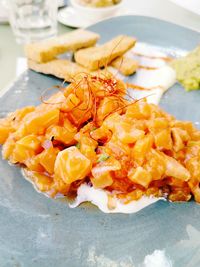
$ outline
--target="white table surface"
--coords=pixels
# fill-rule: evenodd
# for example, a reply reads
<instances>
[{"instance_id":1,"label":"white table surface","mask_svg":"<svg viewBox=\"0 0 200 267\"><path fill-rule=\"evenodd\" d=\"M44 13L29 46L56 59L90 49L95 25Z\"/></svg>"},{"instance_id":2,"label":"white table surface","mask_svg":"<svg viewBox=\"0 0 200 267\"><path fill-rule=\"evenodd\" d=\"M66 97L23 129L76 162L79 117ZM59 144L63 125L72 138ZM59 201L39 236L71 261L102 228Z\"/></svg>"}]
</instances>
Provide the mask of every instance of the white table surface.
<instances>
[{"instance_id":1,"label":"white table surface","mask_svg":"<svg viewBox=\"0 0 200 267\"><path fill-rule=\"evenodd\" d=\"M197 15L179 6L168 0L124 0L125 4L128 8L130 13L137 15L141 15L154 17L158 18L178 24L195 30L200 32L200 16Z\"/></svg>"}]
</instances>

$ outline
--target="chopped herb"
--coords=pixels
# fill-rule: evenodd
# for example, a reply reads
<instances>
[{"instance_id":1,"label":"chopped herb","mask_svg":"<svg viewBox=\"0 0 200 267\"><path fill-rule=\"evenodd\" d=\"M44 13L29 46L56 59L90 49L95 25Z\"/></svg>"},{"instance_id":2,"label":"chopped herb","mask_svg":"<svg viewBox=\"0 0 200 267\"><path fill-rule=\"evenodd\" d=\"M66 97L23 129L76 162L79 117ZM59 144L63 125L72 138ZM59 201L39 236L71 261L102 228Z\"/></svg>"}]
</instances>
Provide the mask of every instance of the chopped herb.
<instances>
[{"instance_id":1,"label":"chopped herb","mask_svg":"<svg viewBox=\"0 0 200 267\"><path fill-rule=\"evenodd\" d=\"M80 148L80 143L77 143L76 146L79 150Z\"/></svg>"},{"instance_id":2,"label":"chopped herb","mask_svg":"<svg viewBox=\"0 0 200 267\"><path fill-rule=\"evenodd\" d=\"M97 163L105 161L111 157L107 154L103 154L101 155L100 156L97 161Z\"/></svg>"},{"instance_id":3,"label":"chopped herb","mask_svg":"<svg viewBox=\"0 0 200 267\"><path fill-rule=\"evenodd\" d=\"M91 130L91 132L97 129L97 127L93 127Z\"/></svg>"}]
</instances>

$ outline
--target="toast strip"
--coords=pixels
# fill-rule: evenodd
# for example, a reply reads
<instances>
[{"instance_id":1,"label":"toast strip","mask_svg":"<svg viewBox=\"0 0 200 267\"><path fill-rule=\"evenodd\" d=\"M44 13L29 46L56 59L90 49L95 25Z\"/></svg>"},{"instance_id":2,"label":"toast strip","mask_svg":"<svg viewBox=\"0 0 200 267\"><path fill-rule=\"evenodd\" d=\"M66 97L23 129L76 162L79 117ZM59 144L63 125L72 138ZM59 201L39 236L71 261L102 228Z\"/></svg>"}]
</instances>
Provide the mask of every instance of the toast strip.
<instances>
[{"instance_id":1,"label":"toast strip","mask_svg":"<svg viewBox=\"0 0 200 267\"><path fill-rule=\"evenodd\" d=\"M99 76L100 78L102 74L103 76L101 77L109 76L113 74L109 71L109 68L96 71L92 72L76 63L70 61L65 59L54 59L54 60L44 63L38 63L32 60L28 60L28 67L33 70L37 72L49 75L52 75L58 78L63 79L67 82L71 82L73 81L75 76L80 75L90 74L94 76Z\"/></svg>"},{"instance_id":2,"label":"toast strip","mask_svg":"<svg viewBox=\"0 0 200 267\"><path fill-rule=\"evenodd\" d=\"M33 70L44 74L49 74L57 77L63 79L68 82L71 82L75 76L82 72L86 72L85 68L82 67L75 63L68 60L62 59L55 59L46 63L38 63L32 60L28 60L28 67Z\"/></svg>"},{"instance_id":3,"label":"toast strip","mask_svg":"<svg viewBox=\"0 0 200 267\"><path fill-rule=\"evenodd\" d=\"M122 55L134 46L136 39L132 37L124 35L120 35L106 43L100 46L96 47L92 47L80 50L75 53L75 61L86 68L92 71L98 69L107 65L113 60L118 57Z\"/></svg>"},{"instance_id":4,"label":"toast strip","mask_svg":"<svg viewBox=\"0 0 200 267\"><path fill-rule=\"evenodd\" d=\"M100 36L97 34L86 30L80 29L69 33L67 33L63 35L39 42L29 44L25 46L25 54L27 58L37 62L39 63L43 63L49 61L53 59L58 55L68 51L74 51L81 48L89 47L95 45Z\"/></svg>"},{"instance_id":5,"label":"toast strip","mask_svg":"<svg viewBox=\"0 0 200 267\"><path fill-rule=\"evenodd\" d=\"M117 58L111 62L111 66L117 69L121 73L126 76L132 75L137 70L138 66L138 62L130 58L125 56L122 56Z\"/></svg>"}]
</instances>

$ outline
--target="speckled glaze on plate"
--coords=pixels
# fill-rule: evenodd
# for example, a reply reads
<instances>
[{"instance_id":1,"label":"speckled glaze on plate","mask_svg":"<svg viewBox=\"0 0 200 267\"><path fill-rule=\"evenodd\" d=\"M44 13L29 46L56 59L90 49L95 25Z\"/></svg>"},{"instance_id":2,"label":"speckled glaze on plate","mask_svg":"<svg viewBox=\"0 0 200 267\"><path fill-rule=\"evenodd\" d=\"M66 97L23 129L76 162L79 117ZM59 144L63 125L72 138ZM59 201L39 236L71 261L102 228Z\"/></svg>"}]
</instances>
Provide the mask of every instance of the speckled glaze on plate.
<instances>
[{"instance_id":1,"label":"speckled glaze on plate","mask_svg":"<svg viewBox=\"0 0 200 267\"><path fill-rule=\"evenodd\" d=\"M184 203L172 203L160 201L144 209L139 213L127 215L123 214L104 214L89 203L75 209L68 208L66 201L49 199L35 191L30 183L23 179L19 168L10 165L1 159L0 164L0 267L7 267L102 267L200 267L200 206L194 202ZM90 29L101 34L101 43L118 34L124 33L136 36L140 41L147 42L169 51L175 51L190 50L200 43L200 37L199 33L165 22L152 18L136 16L126 16L112 19L93 25ZM44 89L60 83L58 79L38 74L28 70L18 79L0 99L0 116L4 116L8 112L25 105L38 104L41 93ZM200 121L200 91L186 93L179 85L176 85L166 93L161 102L161 106L167 111L184 120L191 120L198 125Z\"/></svg>"}]
</instances>

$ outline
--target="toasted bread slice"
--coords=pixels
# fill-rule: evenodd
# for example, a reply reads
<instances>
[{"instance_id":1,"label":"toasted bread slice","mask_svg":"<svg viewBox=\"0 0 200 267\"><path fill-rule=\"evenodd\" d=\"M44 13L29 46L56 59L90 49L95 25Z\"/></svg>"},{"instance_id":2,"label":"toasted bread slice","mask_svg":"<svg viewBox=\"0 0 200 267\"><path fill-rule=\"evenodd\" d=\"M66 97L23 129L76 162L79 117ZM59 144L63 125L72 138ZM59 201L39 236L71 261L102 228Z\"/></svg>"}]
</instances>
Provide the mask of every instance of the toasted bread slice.
<instances>
[{"instance_id":1,"label":"toasted bread slice","mask_svg":"<svg viewBox=\"0 0 200 267\"><path fill-rule=\"evenodd\" d=\"M29 44L25 46L25 53L27 58L37 62L41 63L49 61L53 59L59 54L61 54L68 51L75 51L78 49L88 47L95 45L100 36L97 34L86 30L80 29L72 32L61 35L60 36L49 39L39 42Z\"/></svg>"},{"instance_id":2,"label":"toasted bread slice","mask_svg":"<svg viewBox=\"0 0 200 267\"><path fill-rule=\"evenodd\" d=\"M135 45L136 39L132 37L124 35L120 35L106 43L100 46L96 47L92 47L80 50L75 53L75 61L86 68L92 71L98 69L107 65L113 60L118 57L122 55L127 51Z\"/></svg>"},{"instance_id":3,"label":"toasted bread slice","mask_svg":"<svg viewBox=\"0 0 200 267\"><path fill-rule=\"evenodd\" d=\"M80 73L84 73L86 72L85 68L82 67L76 63L72 62L68 60L62 59L54 59L54 60L44 63L38 63L32 60L28 60L28 67L33 70L44 74L49 74L65 80L65 81L70 82L72 81L74 77Z\"/></svg>"},{"instance_id":4,"label":"toasted bread slice","mask_svg":"<svg viewBox=\"0 0 200 267\"><path fill-rule=\"evenodd\" d=\"M136 71L138 67L138 63L137 61L126 56L122 56L117 58L111 62L111 66L115 68L124 75L127 76L131 75Z\"/></svg>"},{"instance_id":5,"label":"toasted bread slice","mask_svg":"<svg viewBox=\"0 0 200 267\"><path fill-rule=\"evenodd\" d=\"M109 71L109 68L95 71L92 72L76 63L65 59L54 59L54 60L44 63L38 63L32 60L28 60L28 67L33 70L37 72L49 75L52 75L58 78L63 79L68 82L72 82L74 80L75 76L80 77L84 76L87 74L94 76L98 76L104 78L107 76L109 77L113 74Z\"/></svg>"}]
</instances>

